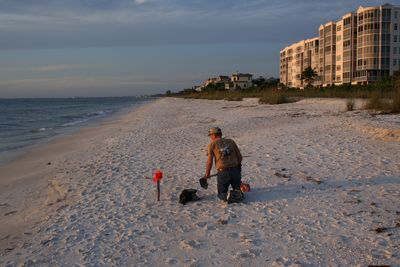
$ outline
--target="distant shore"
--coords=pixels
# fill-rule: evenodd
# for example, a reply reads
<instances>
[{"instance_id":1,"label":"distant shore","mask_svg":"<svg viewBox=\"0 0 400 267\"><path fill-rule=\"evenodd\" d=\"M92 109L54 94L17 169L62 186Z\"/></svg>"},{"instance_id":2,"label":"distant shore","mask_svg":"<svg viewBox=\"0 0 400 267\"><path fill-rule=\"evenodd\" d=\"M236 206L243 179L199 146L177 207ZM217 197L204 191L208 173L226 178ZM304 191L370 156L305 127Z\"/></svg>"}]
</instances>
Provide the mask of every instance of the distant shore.
<instances>
[{"instance_id":1,"label":"distant shore","mask_svg":"<svg viewBox=\"0 0 400 267\"><path fill-rule=\"evenodd\" d=\"M348 266L382 264L395 265L400 264L398 220L398 201L400 194L400 154L400 115L370 115L364 110L346 111L346 101L338 99L306 99L295 103L278 105L260 105L256 99L246 99L242 101L204 100L161 98L113 118L33 149L16 160L0 167L0 264L57 265L114 265L197 266L226 265L273 266L307 265L311 266L332 265ZM243 178L251 184L252 191L247 193L245 204L223 205L217 201L215 180L211 180L209 190L200 190L197 179L204 174L206 156L207 130L213 126L221 127L225 136L232 138L236 141L244 156ZM185 188L197 188L201 201L183 206L178 203L178 195ZM161 185L161 202L156 201L155 186L149 178L157 168L165 172Z\"/></svg>"}]
</instances>

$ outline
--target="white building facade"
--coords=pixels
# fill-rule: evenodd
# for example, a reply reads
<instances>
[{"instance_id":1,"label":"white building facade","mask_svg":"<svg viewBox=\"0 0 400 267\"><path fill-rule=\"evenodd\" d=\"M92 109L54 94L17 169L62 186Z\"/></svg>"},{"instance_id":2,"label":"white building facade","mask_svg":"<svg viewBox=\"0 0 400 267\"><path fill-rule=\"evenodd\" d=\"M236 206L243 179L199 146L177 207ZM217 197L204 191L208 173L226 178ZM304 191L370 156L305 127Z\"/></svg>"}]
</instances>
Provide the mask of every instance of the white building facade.
<instances>
[{"instance_id":1,"label":"white building facade","mask_svg":"<svg viewBox=\"0 0 400 267\"><path fill-rule=\"evenodd\" d=\"M232 74L229 82L225 82L225 89L228 90L238 90L243 89L241 90L247 89L253 86L252 81L252 76L254 75L250 74L236 73L237 74Z\"/></svg>"},{"instance_id":2,"label":"white building facade","mask_svg":"<svg viewBox=\"0 0 400 267\"><path fill-rule=\"evenodd\" d=\"M316 70L319 76L313 84L324 86L346 84L364 84L380 80L400 69L400 7L387 4L376 7L360 7L354 12L345 14L340 20L327 22L319 27L319 33L317 38L300 41L280 51L280 79L283 84L289 87L303 88L304 84L300 79L302 71L309 66ZM314 47L306 46L312 40Z\"/></svg>"},{"instance_id":3,"label":"white building facade","mask_svg":"<svg viewBox=\"0 0 400 267\"><path fill-rule=\"evenodd\" d=\"M317 72L319 64L319 57L318 59L319 51L318 52L319 44L319 38L316 37L311 39L303 40L288 47L280 51L280 82L284 84L289 87L304 88L305 84L305 81L301 79L302 72L307 68L310 67ZM317 78L314 83L316 84L320 81Z\"/></svg>"}]
</instances>

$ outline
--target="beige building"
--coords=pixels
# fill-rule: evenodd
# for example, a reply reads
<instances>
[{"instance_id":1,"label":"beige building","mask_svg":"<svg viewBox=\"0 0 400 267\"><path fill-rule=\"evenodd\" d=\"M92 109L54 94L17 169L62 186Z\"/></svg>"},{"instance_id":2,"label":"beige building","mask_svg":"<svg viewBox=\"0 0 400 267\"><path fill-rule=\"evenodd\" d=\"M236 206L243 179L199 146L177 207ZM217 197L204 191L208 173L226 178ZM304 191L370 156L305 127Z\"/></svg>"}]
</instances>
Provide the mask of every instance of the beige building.
<instances>
[{"instance_id":1,"label":"beige building","mask_svg":"<svg viewBox=\"0 0 400 267\"><path fill-rule=\"evenodd\" d=\"M343 16L336 24L336 73L335 84L338 85L343 84L347 84L351 83L354 79L355 75L356 62L357 27L357 17L355 13L348 13Z\"/></svg>"},{"instance_id":2,"label":"beige building","mask_svg":"<svg viewBox=\"0 0 400 267\"><path fill-rule=\"evenodd\" d=\"M310 67L316 71L318 70L318 66L319 62L318 56L319 38L313 38L311 39L303 40L288 47L287 47L280 52L280 81L284 84L289 87L304 88L306 82L301 79L301 75L304 70L308 67ZM318 78L314 83L319 83Z\"/></svg>"},{"instance_id":3,"label":"beige building","mask_svg":"<svg viewBox=\"0 0 400 267\"><path fill-rule=\"evenodd\" d=\"M388 4L375 7L359 7L357 11L345 14L341 19L335 22L332 21L319 26L319 37L311 39L319 49L309 49L306 44L307 40L301 41L285 48L280 53L280 79L282 83L289 87L303 88L304 84L299 79L299 74L307 67L306 62L312 62L311 66L317 70L319 77L313 84L325 86L331 85L367 83L383 79L386 75L391 75L400 68L400 7ZM316 53L308 54L310 50ZM318 62L312 61L318 58Z\"/></svg>"},{"instance_id":4,"label":"beige building","mask_svg":"<svg viewBox=\"0 0 400 267\"><path fill-rule=\"evenodd\" d=\"M392 75L394 71L399 70L399 48L400 44L399 40L400 8L387 4L376 7L364 7L360 6L357 11L357 43L356 70L354 83L367 83L371 81L376 81L381 79L388 75Z\"/></svg>"},{"instance_id":5,"label":"beige building","mask_svg":"<svg viewBox=\"0 0 400 267\"><path fill-rule=\"evenodd\" d=\"M254 75L250 74L236 73L237 74L232 74L229 82L225 82L225 89L228 90L247 89L253 86L252 81L252 76Z\"/></svg>"},{"instance_id":6,"label":"beige building","mask_svg":"<svg viewBox=\"0 0 400 267\"><path fill-rule=\"evenodd\" d=\"M334 83L336 75L336 23L331 21L319 27L319 71L318 73L320 77L323 86L329 85Z\"/></svg>"}]
</instances>

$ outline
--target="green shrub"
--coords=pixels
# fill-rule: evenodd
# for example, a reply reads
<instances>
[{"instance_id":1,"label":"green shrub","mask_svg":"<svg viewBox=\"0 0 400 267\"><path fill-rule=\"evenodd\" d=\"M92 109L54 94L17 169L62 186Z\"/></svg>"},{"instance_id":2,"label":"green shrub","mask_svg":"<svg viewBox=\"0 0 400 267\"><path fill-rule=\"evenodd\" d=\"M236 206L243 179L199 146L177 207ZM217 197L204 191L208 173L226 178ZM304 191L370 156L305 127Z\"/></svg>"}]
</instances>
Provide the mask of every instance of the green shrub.
<instances>
[{"instance_id":1,"label":"green shrub","mask_svg":"<svg viewBox=\"0 0 400 267\"><path fill-rule=\"evenodd\" d=\"M380 97L379 95L375 94L373 94L367 101L365 108L369 110L373 110L386 112L390 112L392 105L390 99Z\"/></svg>"},{"instance_id":2,"label":"green shrub","mask_svg":"<svg viewBox=\"0 0 400 267\"><path fill-rule=\"evenodd\" d=\"M289 103L291 102L285 94L280 92L273 92L271 93L267 93L263 95L259 98L259 103L262 104L272 104L270 105L278 104Z\"/></svg>"},{"instance_id":3,"label":"green shrub","mask_svg":"<svg viewBox=\"0 0 400 267\"><path fill-rule=\"evenodd\" d=\"M346 110L349 111L353 111L355 106L355 103L353 99L348 99L346 103Z\"/></svg>"},{"instance_id":4,"label":"green shrub","mask_svg":"<svg viewBox=\"0 0 400 267\"><path fill-rule=\"evenodd\" d=\"M392 103L390 111L392 113L400 113L400 85L395 92L393 96Z\"/></svg>"},{"instance_id":5,"label":"green shrub","mask_svg":"<svg viewBox=\"0 0 400 267\"><path fill-rule=\"evenodd\" d=\"M320 98L345 98L349 99L346 105L346 110L354 110L354 102L350 99L360 98L368 100L365 108L370 109L383 111L389 113L400 113L400 71L392 76L386 78L382 81L364 85L353 85L349 84L324 87L325 88L307 87L303 90L288 88L274 84L272 85L249 88L245 90L230 91L226 91L220 86L209 86L205 92L197 92L191 89L185 89L177 93L170 94L176 97L216 100L239 101L245 98L254 97L259 99L259 103L272 104L278 104L294 102L300 99L317 97ZM278 86L281 90L277 90Z\"/></svg>"},{"instance_id":6,"label":"green shrub","mask_svg":"<svg viewBox=\"0 0 400 267\"><path fill-rule=\"evenodd\" d=\"M243 99L242 97L238 96L228 96L224 98L224 100L229 101L242 101Z\"/></svg>"}]
</instances>

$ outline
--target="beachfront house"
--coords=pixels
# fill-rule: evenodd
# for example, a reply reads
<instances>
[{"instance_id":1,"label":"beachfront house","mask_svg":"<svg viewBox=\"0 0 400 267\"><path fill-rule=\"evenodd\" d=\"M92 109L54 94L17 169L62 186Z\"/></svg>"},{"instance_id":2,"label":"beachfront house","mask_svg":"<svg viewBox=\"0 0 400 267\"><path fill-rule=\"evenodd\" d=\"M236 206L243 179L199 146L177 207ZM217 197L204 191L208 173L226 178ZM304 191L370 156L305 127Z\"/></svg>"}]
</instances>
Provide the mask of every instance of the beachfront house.
<instances>
[{"instance_id":1,"label":"beachfront house","mask_svg":"<svg viewBox=\"0 0 400 267\"><path fill-rule=\"evenodd\" d=\"M202 86L205 88L206 87L210 85L210 84L214 84L217 83L217 78L213 77L214 78L209 78L205 81L204 81Z\"/></svg>"},{"instance_id":2,"label":"beachfront house","mask_svg":"<svg viewBox=\"0 0 400 267\"><path fill-rule=\"evenodd\" d=\"M225 82L225 89L228 90L236 90L247 89L253 86L252 81L252 76L254 75L250 74L236 73L237 74L232 74L230 80L227 82Z\"/></svg>"},{"instance_id":3,"label":"beachfront house","mask_svg":"<svg viewBox=\"0 0 400 267\"><path fill-rule=\"evenodd\" d=\"M193 86L192 89L198 92L201 92L202 90L202 86L200 86L196 85L198 86Z\"/></svg>"},{"instance_id":4,"label":"beachfront house","mask_svg":"<svg viewBox=\"0 0 400 267\"><path fill-rule=\"evenodd\" d=\"M202 91L206 88L211 85L216 85L220 84L221 86L225 84L225 83L230 81L230 80L229 76L219 75L221 76L209 78L205 81L203 83L197 91Z\"/></svg>"},{"instance_id":5,"label":"beachfront house","mask_svg":"<svg viewBox=\"0 0 400 267\"><path fill-rule=\"evenodd\" d=\"M228 76L220 75L217 79L218 82L221 83L225 83L230 81L230 77Z\"/></svg>"}]
</instances>

